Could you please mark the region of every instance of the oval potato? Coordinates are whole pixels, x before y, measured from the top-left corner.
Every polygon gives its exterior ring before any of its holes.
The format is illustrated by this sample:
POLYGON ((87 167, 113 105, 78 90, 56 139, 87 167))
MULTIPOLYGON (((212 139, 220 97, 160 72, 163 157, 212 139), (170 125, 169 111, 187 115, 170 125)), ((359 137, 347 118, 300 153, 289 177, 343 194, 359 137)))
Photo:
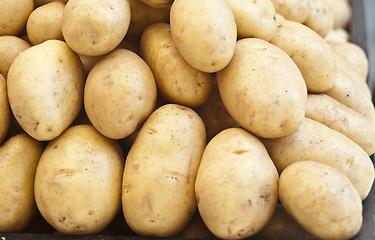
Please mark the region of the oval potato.
POLYGON ((334 27, 335 19, 332 10, 325 0, 308 0, 309 9, 309 13, 307 18, 304 24, 316 32, 322 37, 324 38, 334 27))
POLYGON ((310 0, 271 0, 276 12, 283 16, 285 19, 301 23, 305 22, 309 14, 309 8, 308 1, 310 0))
POLYGON ((0 17, 0 36, 9 35, 13 35, 15 36, 19 34, 25 26, 28 18, 31 13, 34 9, 34 0, 20 0, 16 1, 12 0, 1 0, 0 17))

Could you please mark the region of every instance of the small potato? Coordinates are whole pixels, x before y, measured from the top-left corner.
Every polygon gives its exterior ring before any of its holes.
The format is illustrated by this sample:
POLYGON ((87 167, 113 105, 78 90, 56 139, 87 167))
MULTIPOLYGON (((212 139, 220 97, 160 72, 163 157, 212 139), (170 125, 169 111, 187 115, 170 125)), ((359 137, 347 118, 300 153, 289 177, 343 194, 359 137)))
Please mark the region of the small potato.
POLYGON ((236 22, 237 28, 237 32, 238 38, 244 38, 249 37, 260 38, 266 41, 270 41, 277 30, 276 13, 274 8, 270 0, 260 0, 256 1, 246 0, 227 0, 231 8, 236 22))
POLYGON ((375 127, 362 115, 356 111, 346 106, 325 94, 309 94, 306 107, 306 117, 319 122, 345 135, 358 144, 363 149, 364 149, 369 156, 375 153, 375 127))
POLYGON ((324 38, 327 42, 348 42, 350 38, 350 36, 347 30, 342 28, 335 28, 329 32, 328 33, 324 38))
POLYGON ((105 228, 112 221, 119 210, 121 199, 121 185, 124 162, 122 151, 118 143, 105 137, 95 130, 94 126, 86 125, 78 125, 69 128, 57 138, 53 141, 49 142, 41 157, 36 171, 35 180, 35 198, 38 208, 44 219, 60 233, 65 234, 88 234, 97 233, 105 228))
POLYGON ((61 25, 63 36, 65 40, 71 49, 79 54, 93 56, 103 55, 110 52, 118 46, 124 37, 128 29, 130 22, 130 7, 128 1, 120 0, 111 0, 107 1, 95 0, 69 0, 66 5, 63 12, 61 25))
POLYGON ((170 5, 173 1, 171 0, 139 0, 142 2, 146 5, 147 5, 154 8, 164 8, 170 5))
POLYGON ((272 139, 261 139, 265 146, 279 173, 280 173, 288 166, 299 161, 314 161, 323 163, 334 167, 348 177, 359 193, 362 200, 368 196, 374 181, 374 166, 371 160, 365 151, 353 141, 341 133, 306 117, 301 126, 293 133, 285 137, 272 139))
POLYGON ((9 70, 7 82, 8 97, 11 109, 16 119, 23 129, 32 137, 40 141, 46 141, 54 139, 64 131, 73 121, 78 114, 81 108, 83 99, 84 74, 82 64, 77 54, 72 51, 65 42, 58 40, 49 40, 34 46, 22 52, 14 61, 9 70))
POLYGON ((139 127, 153 111, 156 101, 157 91, 154 77, 149 67, 144 60, 134 53, 125 49, 116 49, 101 59, 91 70, 87 78, 84 91, 84 106, 88 117, 95 128, 106 137, 114 139, 118 139, 127 137, 139 127))
POLYGON ((43 150, 42 144, 26 134, 19 134, 8 139, 0 148, 0 193, 0 232, 19 232, 26 228, 34 216, 36 210, 36 206, 34 198, 34 178, 37 165, 43 150))
POLYGON ((310 0, 271 0, 276 12, 283 16, 285 19, 301 23, 305 22, 309 14, 309 8, 308 1, 310 0))
POLYGON ((34 4, 33 0, 16 0, 18 1, 10 0, 0 0, 0 36, 7 35, 18 35, 22 30, 25 26, 28 18, 31 13, 34 9, 34 4))
POLYGON ((10 112, 8 99, 7 92, 7 85, 6 81, 2 75, 0 73, 0 144, 2 144, 7 135, 10 124, 10 120, 11 114, 10 112))
POLYGON ((141 128, 127 156, 124 170, 122 194, 122 207, 126 221, 132 230, 141 236, 168 237, 174 236, 183 230, 190 220, 197 208, 194 187, 197 171, 206 142, 204 124, 198 115, 192 109, 176 104, 166 104, 154 111, 141 128))
POLYGON ((333 11, 335 19, 335 23, 334 26, 336 28, 346 28, 351 20, 352 18, 352 9, 350 4, 348 0, 325 0, 325 1, 333 11))
POLYGON ((273 138, 288 135, 297 129, 303 120, 305 115, 305 106, 307 99, 307 93, 306 86, 301 74, 296 65, 288 55, 279 48, 263 40, 254 38, 246 38, 238 41, 233 59, 227 67, 217 73, 217 82, 222 100, 227 110, 231 115, 242 127, 258 136, 268 138, 273 138))
POLYGON ((26 29, 29 40, 34 46, 50 39, 64 40, 61 29, 61 24, 62 14, 66 3, 60 1, 56 1, 44 5, 34 10, 30 15, 27 22, 26 29))
POLYGON ((330 7, 326 2, 326 0, 308 0, 309 8, 309 13, 308 17, 304 23, 307 26, 316 32, 322 37, 324 38, 332 29, 333 31, 335 20, 334 15, 331 8, 330 7))
POLYGON ((331 89, 336 78, 336 70, 335 59, 333 53, 333 51, 325 40, 321 36, 311 29, 304 25, 293 21, 286 20, 279 23, 278 30, 270 42, 285 51, 293 60, 299 68, 306 83, 308 92, 320 93, 331 89))
POLYGON ((226 0, 207 0, 203 1, 197 0, 175 0, 172 5, 170 12, 170 24, 172 37, 178 50, 182 56, 192 67, 202 71, 211 73, 219 71, 225 67, 229 63, 233 56, 235 49, 237 37, 237 29, 235 20, 231 9, 226 0))
POLYGON ((308 232, 312 235, 322 239, 350 239, 356 235, 359 231, 363 222, 362 215, 362 204, 361 199, 358 193, 347 177, 333 167, 321 163, 310 161, 304 161, 295 163, 289 166, 281 173, 279 183, 279 197, 282 204, 290 215, 308 232))
POLYGON ((195 189, 199 212, 208 229, 217 237, 223 239, 244 239, 258 232, 264 227, 271 217, 278 201, 277 186, 279 177, 277 171, 264 146, 255 136, 244 130, 239 128, 231 128, 222 131, 209 142, 204 151, 199 168, 195 184, 195 189))
POLYGON ((0 73, 6 80, 7 78, 8 72, 11 65, 16 57, 22 52, 27 49, 31 47, 30 43, 29 43, 22 39, 18 37, 14 36, 0 36, 0 73))
POLYGON ((184 105, 188 107, 197 107, 206 102, 211 92, 213 79, 212 74, 206 73, 196 69, 190 66, 179 53, 172 38, 170 30, 170 25, 165 23, 157 23, 151 25, 143 32, 140 47, 142 57, 149 65, 155 77, 160 95, 169 102, 184 105))

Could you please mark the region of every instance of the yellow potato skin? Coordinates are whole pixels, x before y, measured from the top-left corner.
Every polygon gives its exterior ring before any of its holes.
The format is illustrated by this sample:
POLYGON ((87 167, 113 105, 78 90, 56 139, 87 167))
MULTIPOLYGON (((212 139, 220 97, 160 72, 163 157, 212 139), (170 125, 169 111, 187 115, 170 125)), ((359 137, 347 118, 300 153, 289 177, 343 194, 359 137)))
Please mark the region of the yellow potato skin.
POLYGON ((229 128, 221 132, 212 139, 205 148, 199 168, 195 184, 195 189, 199 212, 208 229, 217 237, 223 239, 244 239, 260 231, 265 225, 271 217, 276 206, 278 198, 277 193, 278 175, 277 171, 264 146, 256 137, 245 130, 238 128, 229 128))
POLYGON ((309 0, 271 0, 276 12, 283 16, 285 19, 301 23, 305 22, 309 14, 309 0))
POLYGON ((41 157, 36 171, 35 182, 35 198, 38 208, 44 219, 60 233, 65 234, 72 234, 76 235, 97 233, 103 230, 112 221, 119 210, 121 202, 121 185, 124 163, 123 154, 119 145, 115 140, 108 139, 102 135, 91 125, 77 125, 67 129, 64 133, 54 140, 49 142, 41 157))
POLYGON ((177 235, 189 222, 197 208, 194 187, 197 170, 206 142, 204 125, 200 117, 191 109, 177 104, 166 104, 155 110, 141 128, 127 156, 124 170, 122 194, 122 204, 125 220, 133 231, 142 236, 168 237, 177 235))
POLYGON ((330 7, 326 2, 325 0, 309 0, 308 3, 309 9, 309 13, 307 18, 304 24, 316 32, 322 37, 324 38, 334 27, 334 15, 330 7))
POLYGON ((43 150, 42 144, 26 134, 18 134, 8 139, 0 148, 0 172, 1 176, 0 181, 0 216, 0 232, 19 232, 26 228, 34 216, 36 210, 36 206, 34 198, 34 179, 37 166, 43 150))
POLYGON ((312 235, 320 239, 350 239, 358 233, 362 224, 362 202, 358 193, 347 177, 336 169, 325 164, 311 161, 301 161, 293 164, 289 166, 281 173, 279 181, 279 195, 280 201, 291 216, 308 232, 312 235))
POLYGON ((12 35, 14 36, 18 35, 26 24, 28 18, 34 8, 34 0, 16 0, 18 1, 10 0, 1 0, 0 17, 0 36, 8 35, 12 35))
POLYGON ((5 140, 10 124, 11 112, 10 112, 8 99, 7 92, 7 85, 6 81, 2 75, 0 73, 0 145, 5 140))

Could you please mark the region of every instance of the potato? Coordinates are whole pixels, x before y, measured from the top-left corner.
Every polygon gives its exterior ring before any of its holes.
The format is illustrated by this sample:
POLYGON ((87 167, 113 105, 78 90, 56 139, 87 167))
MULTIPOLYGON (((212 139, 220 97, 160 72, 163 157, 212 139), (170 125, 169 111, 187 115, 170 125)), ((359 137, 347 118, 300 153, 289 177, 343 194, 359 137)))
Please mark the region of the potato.
POLYGON ((96 233, 102 230, 112 221, 119 209, 121 202, 121 185, 124 162, 120 146, 117 142, 106 138, 89 125, 79 125, 69 128, 55 140, 49 142, 41 157, 36 171, 35 180, 35 198, 39 211, 48 223, 56 229, 59 233, 68 234, 87 234, 96 233))
POLYGON ((355 142, 363 149, 364 149, 369 156, 375 153, 375 127, 362 115, 356 111, 346 106, 325 94, 309 94, 306 107, 306 117, 322 123, 330 128, 342 133, 355 142))
POLYGON ((187 63, 178 51, 172 38, 169 24, 163 23, 156 23, 151 25, 143 32, 140 47, 142 57, 149 65, 155 77, 159 94, 169 102, 184 105, 188 107, 197 107, 206 102, 211 92, 213 79, 212 74, 203 72, 192 67, 187 63))
POLYGON ((352 18, 352 11, 351 6, 348 0, 325 0, 328 5, 329 5, 333 12, 335 17, 335 22, 334 27, 337 28, 346 28, 352 18))
POLYGON ((173 1, 174 0, 139 0, 143 3, 151 7, 156 8, 164 8, 170 5, 173 1))
POLYGON ((252 0, 227 0, 231 8, 236 22, 237 28, 237 32, 238 38, 244 38, 249 37, 260 38, 266 41, 270 41, 277 30, 276 13, 274 8, 270 0, 250 1, 252 0))
POLYGON ((132 230, 141 236, 168 237, 178 234, 189 222, 197 208, 194 187, 196 175, 203 151, 206 144, 204 124, 198 115, 191 109, 177 104, 166 104, 154 111, 143 125, 127 156, 124 170, 122 194, 122 205, 125 219, 132 230))
POLYGON ((304 161, 295 163, 289 166, 281 173, 279 183, 279 197, 281 202, 290 215, 299 222, 306 231, 315 236, 321 239, 350 239, 358 233, 362 224, 362 204, 361 199, 358 193, 347 177, 333 167, 321 163, 310 161, 304 161))
POLYGON ((322 37, 324 38, 334 27, 335 19, 332 10, 325 0, 308 0, 309 8, 309 13, 307 18, 304 24, 316 32, 322 37))
POLYGON ((255 136, 244 130, 239 128, 231 128, 222 131, 209 142, 204 151, 198 171, 195 185, 195 189, 199 212, 206 225, 215 236, 222 239, 244 239, 258 232, 264 227, 271 217, 278 201, 277 186, 279 177, 277 171, 264 146, 255 136))
POLYGON ((270 42, 285 51, 294 61, 300 70, 306 83, 308 92, 320 93, 331 89, 336 78, 336 74, 335 57, 334 59, 333 51, 325 40, 321 36, 311 29, 304 25, 293 21, 286 20, 279 23, 278 30, 270 42))
POLYGON ((8 139, 0 148, 0 193, 1 191, 0 200, 0 232, 19 232, 26 228, 34 216, 36 210, 36 206, 34 198, 34 178, 37 165, 43 150, 41 143, 26 134, 19 134, 8 139))
POLYGON ((205 72, 216 72, 224 68, 230 61, 234 54, 237 37, 236 23, 231 9, 226 0, 208 0, 204 1, 196 0, 175 0, 172 5, 170 12, 170 24, 172 37, 178 50, 182 56, 192 67, 205 72))
POLYGON ((126 36, 130 36, 134 37, 141 36, 144 30, 150 25, 154 23, 169 23, 169 17, 170 9, 172 4, 171 2, 165 7, 161 8, 157 8, 151 7, 145 4, 140 0, 128 0, 131 10, 131 19, 128 31, 126 36))
POLYGON ((84 91, 84 104, 87 115, 94 127, 101 133, 108 138, 117 139, 123 138, 128 136, 138 128, 141 123, 149 116, 154 109, 156 99, 157 91, 154 77, 149 67, 144 60, 134 53, 128 50, 122 49, 116 49, 101 59, 91 70, 87 78, 84 91))
POLYGON ((261 139, 266 148, 278 171, 280 173, 288 166, 299 161, 315 161, 329 165, 337 169, 349 178, 349 179, 358 191, 362 200, 367 197, 374 181, 374 167, 372 162, 367 153, 354 142, 343 134, 309 118, 305 118, 301 126, 293 133, 285 137, 272 139, 261 139))
POLYGON ((7 85, 6 81, 0 73, 0 144, 2 144, 7 135, 10 123, 10 118, 11 116, 7 94, 7 85))
POLYGON ((8 97, 11 109, 16 119, 23 129, 32 137, 40 141, 46 141, 54 139, 64 131, 73 121, 78 114, 81 108, 83 100, 83 94, 84 76, 81 62, 77 54, 72 51, 65 42, 58 40, 49 40, 32 47, 22 52, 14 61, 9 70, 7 82, 8 97))
POLYGON ((89 56, 78 54, 79 57, 82 63, 84 71, 84 75, 87 76, 96 63, 104 56, 89 56))
POLYGON ((12 0, 1 0, 0 3, 1 6, 0 11, 0 36, 7 35, 18 35, 22 30, 25 26, 28 18, 30 14, 34 8, 34 4, 33 0, 20 0, 16 1, 12 0))
POLYGON ((23 51, 31 47, 30 43, 29 43, 22 39, 18 37, 14 36, 0 36, 0 57, 1 55, 0 62, 0 73, 6 80, 7 78, 8 72, 11 65, 16 57, 23 51))
POLYGON ((254 38, 247 38, 238 41, 233 59, 227 67, 217 73, 217 80, 220 93, 223 102, 226 108, 231 115, 242 127, 260 137, 272 138, 284 136, 290 134, 298 128, 304 118, 305 112, 305 106, 307 99, 307 92, 305 84, 301 74, 296 65, 287 54, 277 47, 263 40, 254 38))
POLYGON ((99 0, 69 0, 66 5, 63 12, 61 26, 64 39, 72 50, 82 55, 95 56, 106 54, 116 48, 120 43, 124 37, 128 29, 130 22, 130 7, 128 1, 118 0, 103 1, 99 0))
POLYGON ((276 12, 283 16, 285 19, 301 23, 305 22, 309 14, 309 8, 308 1, 310 0, 271 0, 276 12))
POLYGON ((34 45, 36 45, 51 39, 64 40, 62 33, 61 26, 62 14, 66 3, 60 1, 56 1, 44 5, 34 10, 30 15, 27 21, 26 28, 28 37, 30 42, 34 45))
POLYGON ((349 34, 347 30, 342 28, 335 28, 329 32, 328 33, 324 38, 327 42, 348 42, 350 38, 349 34))

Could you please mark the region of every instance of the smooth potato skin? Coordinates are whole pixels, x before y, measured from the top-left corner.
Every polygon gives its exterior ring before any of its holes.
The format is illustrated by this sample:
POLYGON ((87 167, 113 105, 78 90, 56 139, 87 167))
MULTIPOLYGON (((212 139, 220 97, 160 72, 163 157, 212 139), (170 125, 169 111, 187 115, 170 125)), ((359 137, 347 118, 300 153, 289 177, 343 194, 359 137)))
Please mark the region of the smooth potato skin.
POLYGON ((234 54, 237 37, 237 32, 235 20, 231 9, 225 0, 205 0, 207 1, 193 0, 188 1, 182 0, 175 0, 172 5, 170 12, 170 24, 172 37, 178 50, 184 59, 193 67, 204 72, 213 73, 223 69, 230 61, 234 54))
POLYGON ((1 0, 0 17, 0 36, 8 35, 12 35, 16 36, 20 33, 25 25, 30 14, 34 8, 34 0, 20 0, 16 1, 12 0, 1 0))
POLYGON ((283 16, 285 19, 293 21, 300 23, 304 23, 306 20, 309 14, 309 3, 308 5, 309 0, 271 0, 276 12, 283 16))
POLYGON ((306 86, 301 74, 296 65, 288 55, 280 49, 273 45, 263 40, 254 38, 247 38, 238 41, 233 59, 227 67, 216 74, 217 81, 221 97, 224 104, 229 113, 242 127, 258 136, 268 138, 273 138, 288 135, 297 129, 303 120, 305 113, 305 106, 307 98, 307 93, 306 86))
POLYGON ((122 205, 125 219, 132 230, 142 236, 170 237, 179 233, 188 223, 196 210, 196 201, 194 189, 196 174, 203 151, 206 144, 204 124, 198 115, 191 109, 177 104, 166 104, 155 110, 141 128, 127 156, 124 170, 122 196, 122 205))
POLYGON ((222 239, 242 239, 250 236, 256 233, 262 229, 271 217, 276 206, 278 197, 277 193, 278 173, 264 146, 256 137, 245 130, 238 128, 229 128, 221 132, 212 139, 205 148, 199 168, 195 184, 195 189, 199 212, 206 225, 215 236, 222 239))
POLYGON ((49 143, 43 153, 37 168, 35 179, 35 199, 39 210, 45 220, 59 232, 65 234, 88 234, 97 233, 104 229, 112 220, 115 216, 119 209, 121 201, 121 185, 124 162, 122 151, 118 143, 114 140, 109 139, 100 134, 92 125, 78 125, 69 128, 61 135, 57 138, 49 143))
POLYGON ((9 70, 7 82, 8 97, 11 109, 16 119, 23 129, 32 137, 40 141, 46 141, 54 139, 64 131, 73 121, 78 114, 82 106, 83 98, 84 75, 83 71, 82 64, 77 54, 72 51, 65 42, 58 40, 49 40, 23 51, 15 60, 9 70))
POLYGON ((36 210, 36 206, 34 198, 34 179, 37 166, 43 150, 42 144, 26 134, 18 134, 8 139, 0 148, 0 172, 1 176, 0 181, 0 216, 0 232, 19 232, 26 228, 34 216, 36 210))
POLYGON ((301 161, 293 164, 289 166, 281 173, 279 181, 279 197, 281 202, 290 215, 308 232, 312 235, 322 239, 350 239, 358 233, 362 224, 362 202, 358 193, 349 180, 340 172, 334 168, 321 163, 310 161, 301 161))
POLYGON ((335 21, 333 12, 329 5, 327 4, 325 0, 310 0, 308 1, 309 9, 309 13, 307 18, 304 24, 315 31, 316 32, 322 37, 324 38, 334 27, 334 21, 335 21))

